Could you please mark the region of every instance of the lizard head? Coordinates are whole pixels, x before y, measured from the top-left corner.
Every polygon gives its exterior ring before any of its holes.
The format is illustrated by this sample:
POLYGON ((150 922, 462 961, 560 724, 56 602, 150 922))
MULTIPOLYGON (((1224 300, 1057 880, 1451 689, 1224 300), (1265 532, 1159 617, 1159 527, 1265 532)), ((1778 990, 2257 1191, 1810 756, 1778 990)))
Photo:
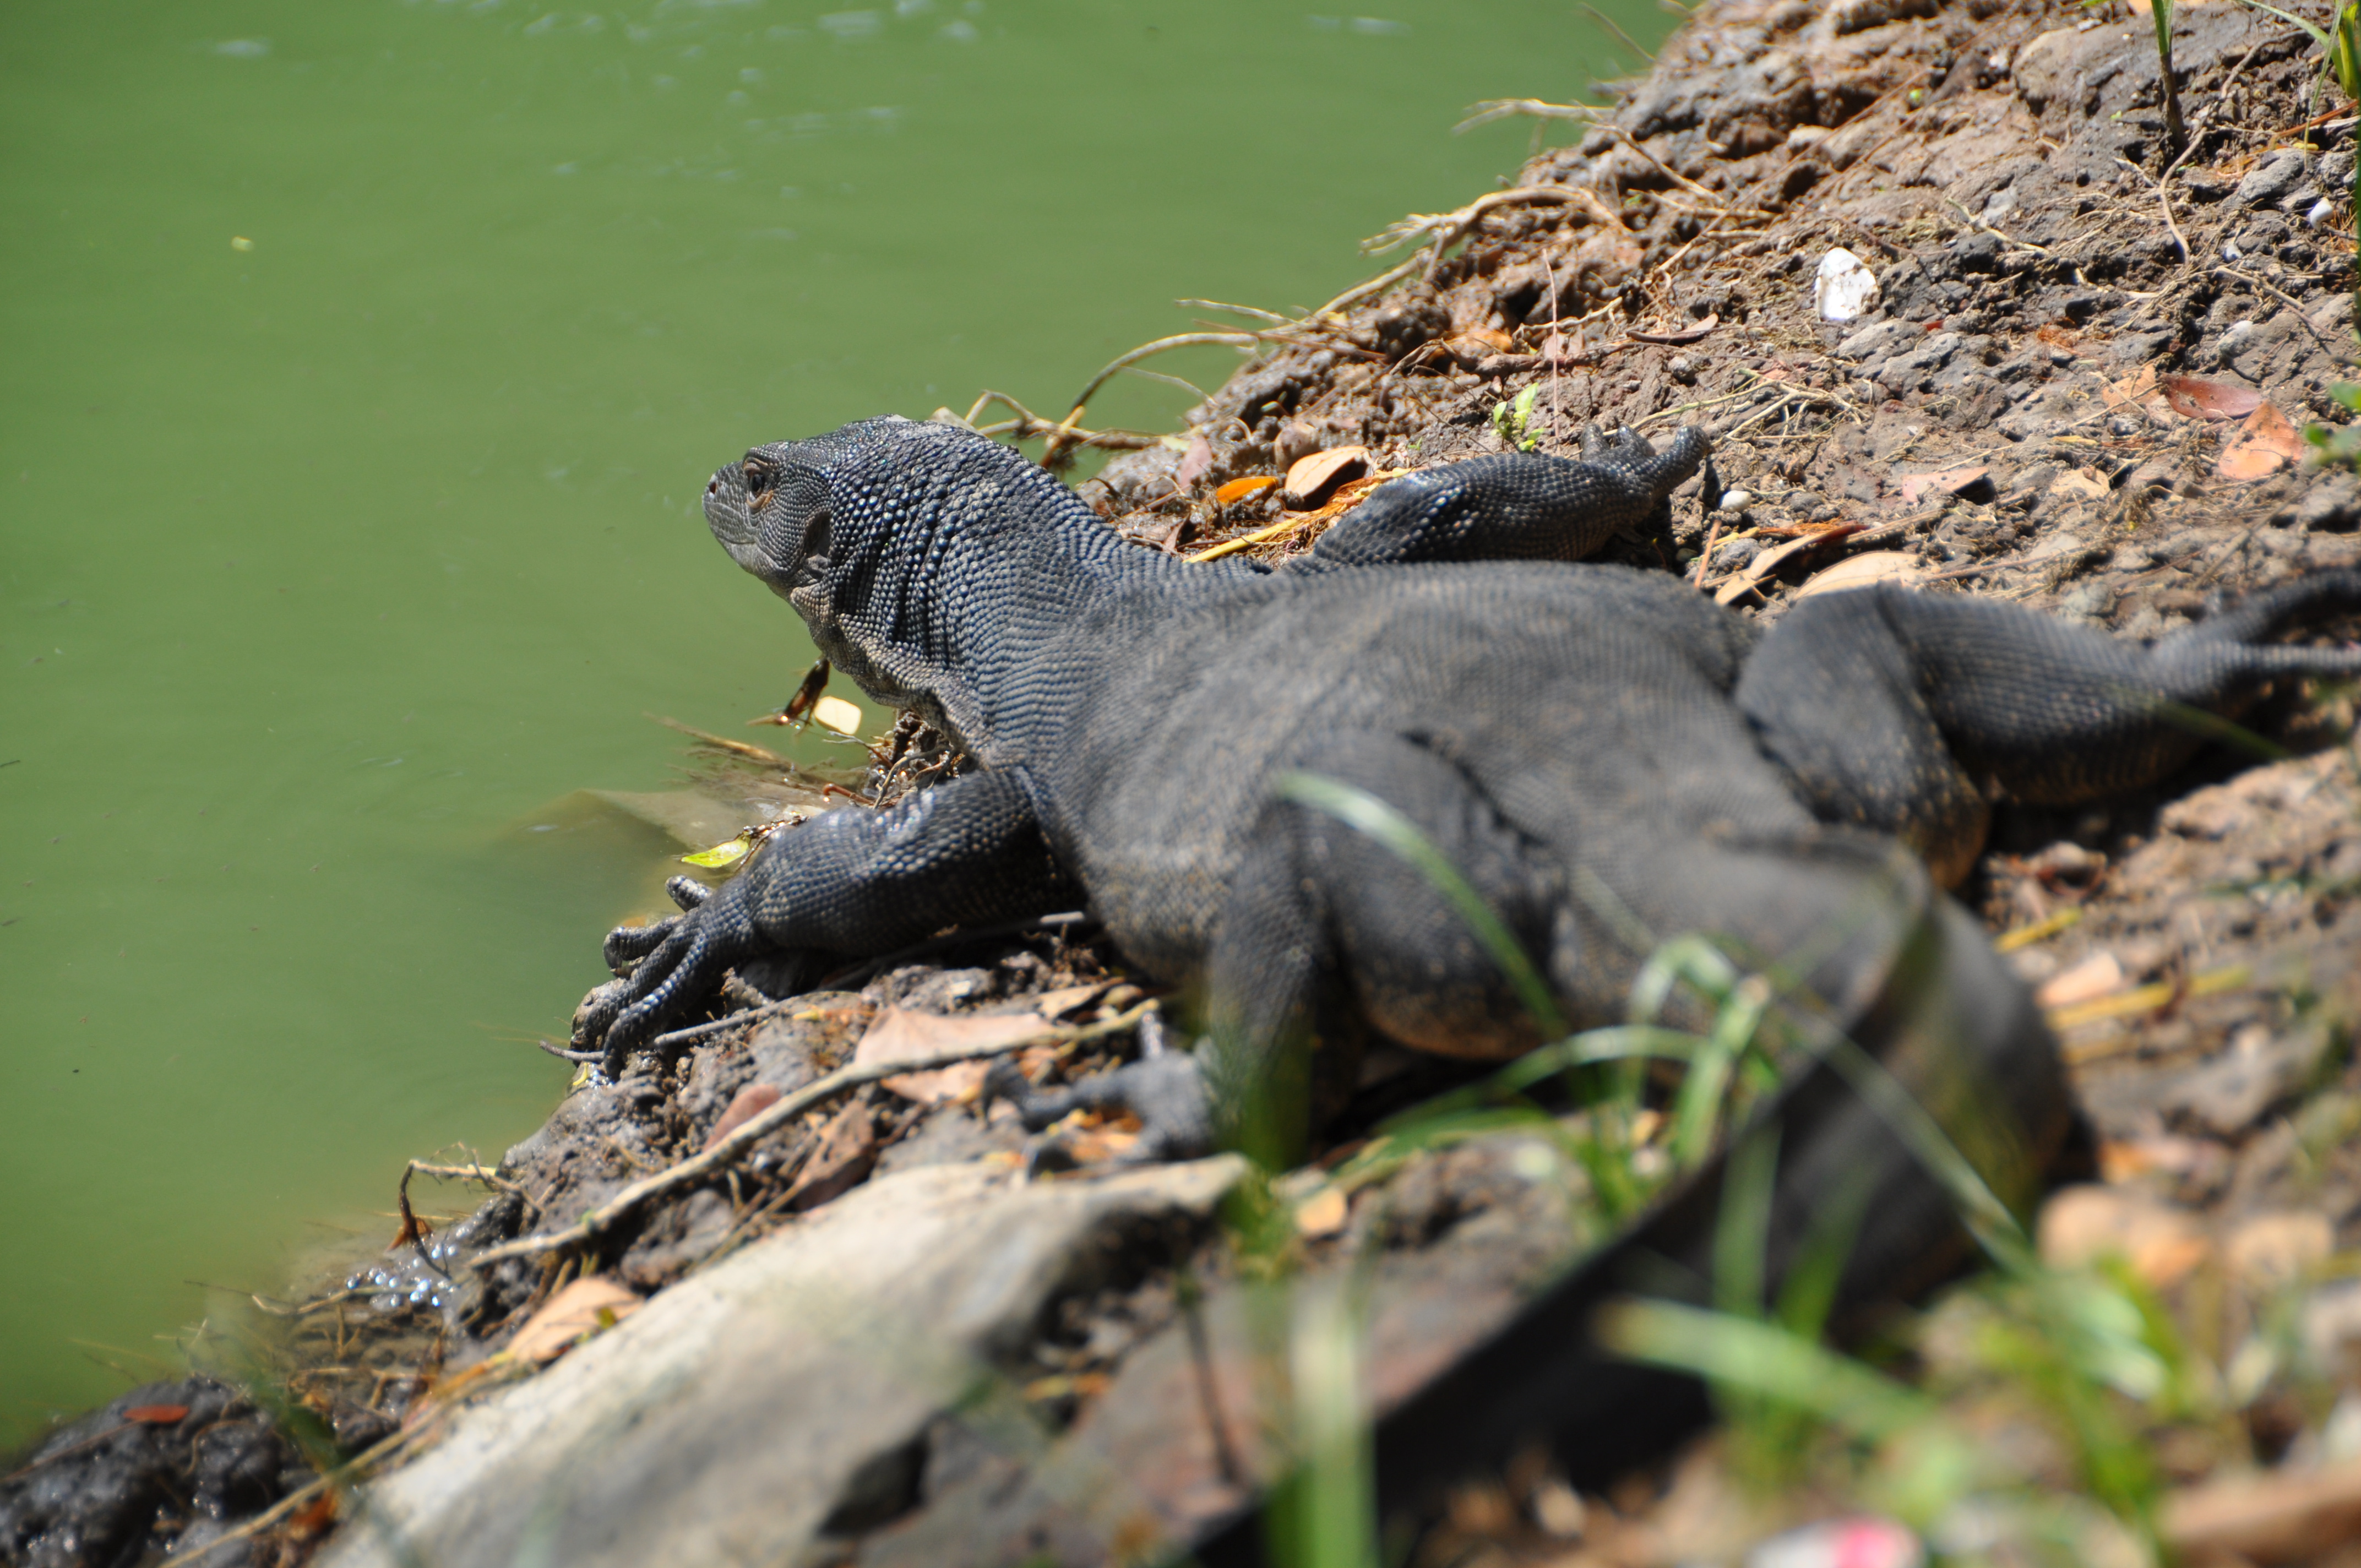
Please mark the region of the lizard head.
POLYGON ((927 452, 943 444, 982 449, 1005 462, 1008 455, 966 430, 889 417, 856 422, 825 435, 755 447, 712 474, 703 509, 712 534, 739 565, 796 609, 824 657, 876 699, 936 715, 927 658, 909 644, 896 615, 896 587, 908 574, 912 542, 925 536, 931 510, 918 492, 952 477, 941 464, 925 461, 927 452))

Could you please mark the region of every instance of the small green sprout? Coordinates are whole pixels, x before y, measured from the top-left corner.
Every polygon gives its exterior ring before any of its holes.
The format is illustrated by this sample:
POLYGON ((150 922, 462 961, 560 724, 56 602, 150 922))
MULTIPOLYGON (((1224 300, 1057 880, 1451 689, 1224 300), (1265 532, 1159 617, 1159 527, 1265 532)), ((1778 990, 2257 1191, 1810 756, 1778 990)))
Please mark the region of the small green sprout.
POLYGON ((1538 437, 1530 433, 1531 416, 1541 385, 1537 382, 1529 386, 1512 400, 1496 405, 1491 415, 1492 423, 1505 444, 1517 450, 1531 452, 1538 446, 1538 437))

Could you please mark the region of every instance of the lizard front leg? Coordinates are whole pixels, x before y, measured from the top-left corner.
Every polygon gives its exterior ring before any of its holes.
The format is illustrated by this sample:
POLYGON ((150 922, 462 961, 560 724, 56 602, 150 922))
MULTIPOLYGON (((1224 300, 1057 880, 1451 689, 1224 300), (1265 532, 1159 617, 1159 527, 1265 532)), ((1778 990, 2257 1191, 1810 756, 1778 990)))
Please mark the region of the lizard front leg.
POLYGON ((607 961, 630 983, 595 1002, 577 1022, 577 1048, 603 1049, 605 1071, 617 1077, 631 1055, 687 1005, 709 994, 731 964, 772 948, 811 949, 857 956, 893 950, 950 926, 1019 918, 1073 905, 1079 894, 1051 857, 1019 772, 1004 769, 968 775, 917 793, 888 810, 839 809, 771 838, 735 879, 679 915, 647 927, 618 928, 605 941, 607 961))

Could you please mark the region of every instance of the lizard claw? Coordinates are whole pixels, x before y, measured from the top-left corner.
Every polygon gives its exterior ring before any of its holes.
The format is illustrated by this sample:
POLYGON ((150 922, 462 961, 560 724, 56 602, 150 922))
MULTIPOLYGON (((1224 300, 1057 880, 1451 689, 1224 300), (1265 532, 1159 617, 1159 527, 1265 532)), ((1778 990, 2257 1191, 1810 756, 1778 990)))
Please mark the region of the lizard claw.
POLYGON ((602 1069, 610 1079, 619 1077, 631 1053, 661 1032, 664 1022, 684 1003, 715 990, 730 964, 761 943, 745 911, 744 876, 739 879, 718 892, 682 877, 672 878, 666 889, 684 913, 643 927, 620 927, 607 935, 603 953, 620 981, 595 991, 576 1017, 572 1043, 577 1049, 602 1049, 602 1069))
POLYGON ((1658 501, 1696 471, 1710 446, 1702 429, 1692 424, 1675 433, 1669 446, 1659 453, 1645 436, 1627 425, 1607 434, 1595 422, 1585 424, 1579 433, 1580 460, 1633 476, 1648 486, 1658 501))

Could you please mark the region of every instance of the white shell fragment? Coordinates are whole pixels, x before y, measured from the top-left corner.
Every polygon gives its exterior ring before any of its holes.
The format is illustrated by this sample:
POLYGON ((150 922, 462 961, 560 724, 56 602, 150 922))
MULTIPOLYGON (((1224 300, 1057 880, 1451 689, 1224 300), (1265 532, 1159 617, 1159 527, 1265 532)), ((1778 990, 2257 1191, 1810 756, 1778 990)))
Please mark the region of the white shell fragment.
POLYGON ((853 703, 833 696, 823 696, 814 705, 811 715, 813 721, 829 729, 848 736, 857 734, 864 720, 862 710, 853 703))
POLYGON ((1819 264, 1814 284, 1814 303, 1818 318, 1827 323, 1851 322, 1877 306, 1881 291, 1875 277, 1860 258, 1842 247, 1830 249, 1819 264))

